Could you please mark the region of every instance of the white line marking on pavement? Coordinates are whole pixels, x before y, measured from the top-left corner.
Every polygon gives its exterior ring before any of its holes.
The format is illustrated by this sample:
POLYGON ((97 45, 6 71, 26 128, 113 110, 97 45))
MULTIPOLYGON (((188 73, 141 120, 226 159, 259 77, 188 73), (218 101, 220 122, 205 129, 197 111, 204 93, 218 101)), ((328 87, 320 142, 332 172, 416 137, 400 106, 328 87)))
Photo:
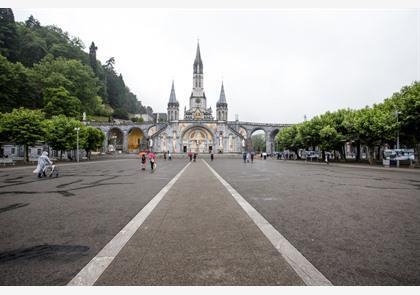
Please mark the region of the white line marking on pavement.
POLYGON ((190 164, 190 161, 166 186, 162 188, 156 196, 132 219, 109 243, 85 266, 67 285, 70 286, 91 286, 95 283, 105 270, 111 263, 121 250, 142 224, 153 210, 175 183, 190 164))
POLYGON ((205 161, 203 161, 216 177, 225 187, 243 209, 260 229, 277 250, 281 254, 300 277, 306 285, 313 286, 331 286, 332 284, 329 280, 308 261, 286 238, 281 234, 259 213, 228 183, 205 161))

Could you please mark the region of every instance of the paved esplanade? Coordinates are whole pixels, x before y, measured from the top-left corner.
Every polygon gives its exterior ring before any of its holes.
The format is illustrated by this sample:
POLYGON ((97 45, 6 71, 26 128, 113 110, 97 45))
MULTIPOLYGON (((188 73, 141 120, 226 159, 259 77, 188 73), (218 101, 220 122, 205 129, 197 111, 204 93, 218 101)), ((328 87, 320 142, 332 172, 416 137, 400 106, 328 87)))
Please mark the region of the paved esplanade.
POLYGON ((294 271, 232 197, 226 189, 202 161, 198 160, 190 165, 130 240, 96 283, 98 285, 303 285, 302 281, 294 271))
POLYGON ((60 166, 60 178, 38 179, 32 172, 34 166, 0 169, 0 285, 66 285, 73 281, 94 260, 100 264, 91 275, 97 275, 91 284, 245 284, 301 284, 294 271, 309 285, 328 284, 322 275, 334 285, 420 285, 420 171, 405 169, 387 169, 304 163, 295 161, 255 160, 253 164, 244 164, 241 159, 222 159, 216 155, 215 162, 207 162, 210 168, 201 160, 187 165, 185 158, 168 161, 158 160, 157 172, 141 171, 138 158, 76 163, 60 166), (137 225, 124 244, 115 243, 131 223, 137 225), (140 224, 138 217, 149 208, 149 215, 140 224), (117 252, 103 251, 110 243, 117 252), (283 262, 280 252, 291 267, 283 262))

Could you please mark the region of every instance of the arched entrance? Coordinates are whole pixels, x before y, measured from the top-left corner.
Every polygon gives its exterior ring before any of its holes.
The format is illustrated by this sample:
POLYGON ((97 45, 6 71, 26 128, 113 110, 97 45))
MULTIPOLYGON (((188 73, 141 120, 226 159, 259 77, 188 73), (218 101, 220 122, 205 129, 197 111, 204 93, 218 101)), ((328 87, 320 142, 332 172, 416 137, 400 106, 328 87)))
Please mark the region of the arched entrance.
POLYGON ((118 150, 121 151, 123 150, 123 140, 124 136, 122 131, 118 128, 114 127, 115 128, 111 128, 108 133, 108 151, 111 152, 118 150))
POLYGON ((253 151, 257 153, 266 152, 266 134, 265 130, 261 129, 255 129, 249 134, 251 135, 252 147, 253 151))
POLYGON ((147 145, 143 131, 139 128, 133 127, 135 128, 130 129, 128 133, 128 152, 131 153, 137 153, 141 150, 145 149, 147 145))
POLYGON ((197 153, 207 153, 214 150, 214 141, 213 136, 211 132, 205 128, 201 127, 192 127, 185 132, 182 138, 183 152, 189 151, 197 153))

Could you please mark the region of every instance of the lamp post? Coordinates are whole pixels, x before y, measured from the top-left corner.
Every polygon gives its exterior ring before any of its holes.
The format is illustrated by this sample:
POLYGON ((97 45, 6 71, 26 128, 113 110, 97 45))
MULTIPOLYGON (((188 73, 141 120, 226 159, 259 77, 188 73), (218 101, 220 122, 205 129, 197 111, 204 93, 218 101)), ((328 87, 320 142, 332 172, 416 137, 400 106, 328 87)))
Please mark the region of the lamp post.
MULTIPOLYGON (((399 129, 398 120, 398 116, 400 113, 400 112, 396 110, 395 112, 397 124, 397 138, 396 147, 398 151, 400 148, 399 137, 399 129)), ((397 163, 396 164, 398 169, 399 165, 399 161, 397 158, 397 163)), ((397 157, 398 157, 398 152, 397 153, 397 157)))
POLYGON ((73 129, 76 131, 77 137, 77 153, 76 157, 77 159, 77 163, 79 163, 79 135, 80 127, 77 127, 73 129))

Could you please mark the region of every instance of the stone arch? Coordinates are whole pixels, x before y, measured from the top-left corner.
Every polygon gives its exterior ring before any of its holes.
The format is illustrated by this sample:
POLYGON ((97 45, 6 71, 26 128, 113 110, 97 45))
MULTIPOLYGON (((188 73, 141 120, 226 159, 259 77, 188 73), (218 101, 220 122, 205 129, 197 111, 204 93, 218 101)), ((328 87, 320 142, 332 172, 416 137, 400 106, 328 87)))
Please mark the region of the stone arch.
POLYGON ((112 127, 108 132, 108 137, 107 135, 108 141, 108 151, 122 151, 123 149, 124 137, 124 133, 120 128, 116 127, 112 127))
POLYGON ((144 149, 147 145, 146 139, 143 130, 138 127, 133 127, 128 130, 128 152, 131 153, 137 153, 144 149))
POLYGON ((191 126, 183 131, 181 137, 182 151, 184 152, 188 151, 200 153, 207 153, 213 150, 215 144, 214 139, 214 135, 212 131, 206 127, 202 126, 191 126))
POLYGON ((256 152, 266 152, 267 148, 267 143, 268 133, 264 128, 260 127, 257 127, 253 129, 252 130, 249 134, 250 141, 252 145, 252 150, 256 152), (262 131, 264 136, 263 142, 262 143, 256 142, 256 138, 253 138, 253 136, 257 134, 254 133, 261 131, 262 131))

